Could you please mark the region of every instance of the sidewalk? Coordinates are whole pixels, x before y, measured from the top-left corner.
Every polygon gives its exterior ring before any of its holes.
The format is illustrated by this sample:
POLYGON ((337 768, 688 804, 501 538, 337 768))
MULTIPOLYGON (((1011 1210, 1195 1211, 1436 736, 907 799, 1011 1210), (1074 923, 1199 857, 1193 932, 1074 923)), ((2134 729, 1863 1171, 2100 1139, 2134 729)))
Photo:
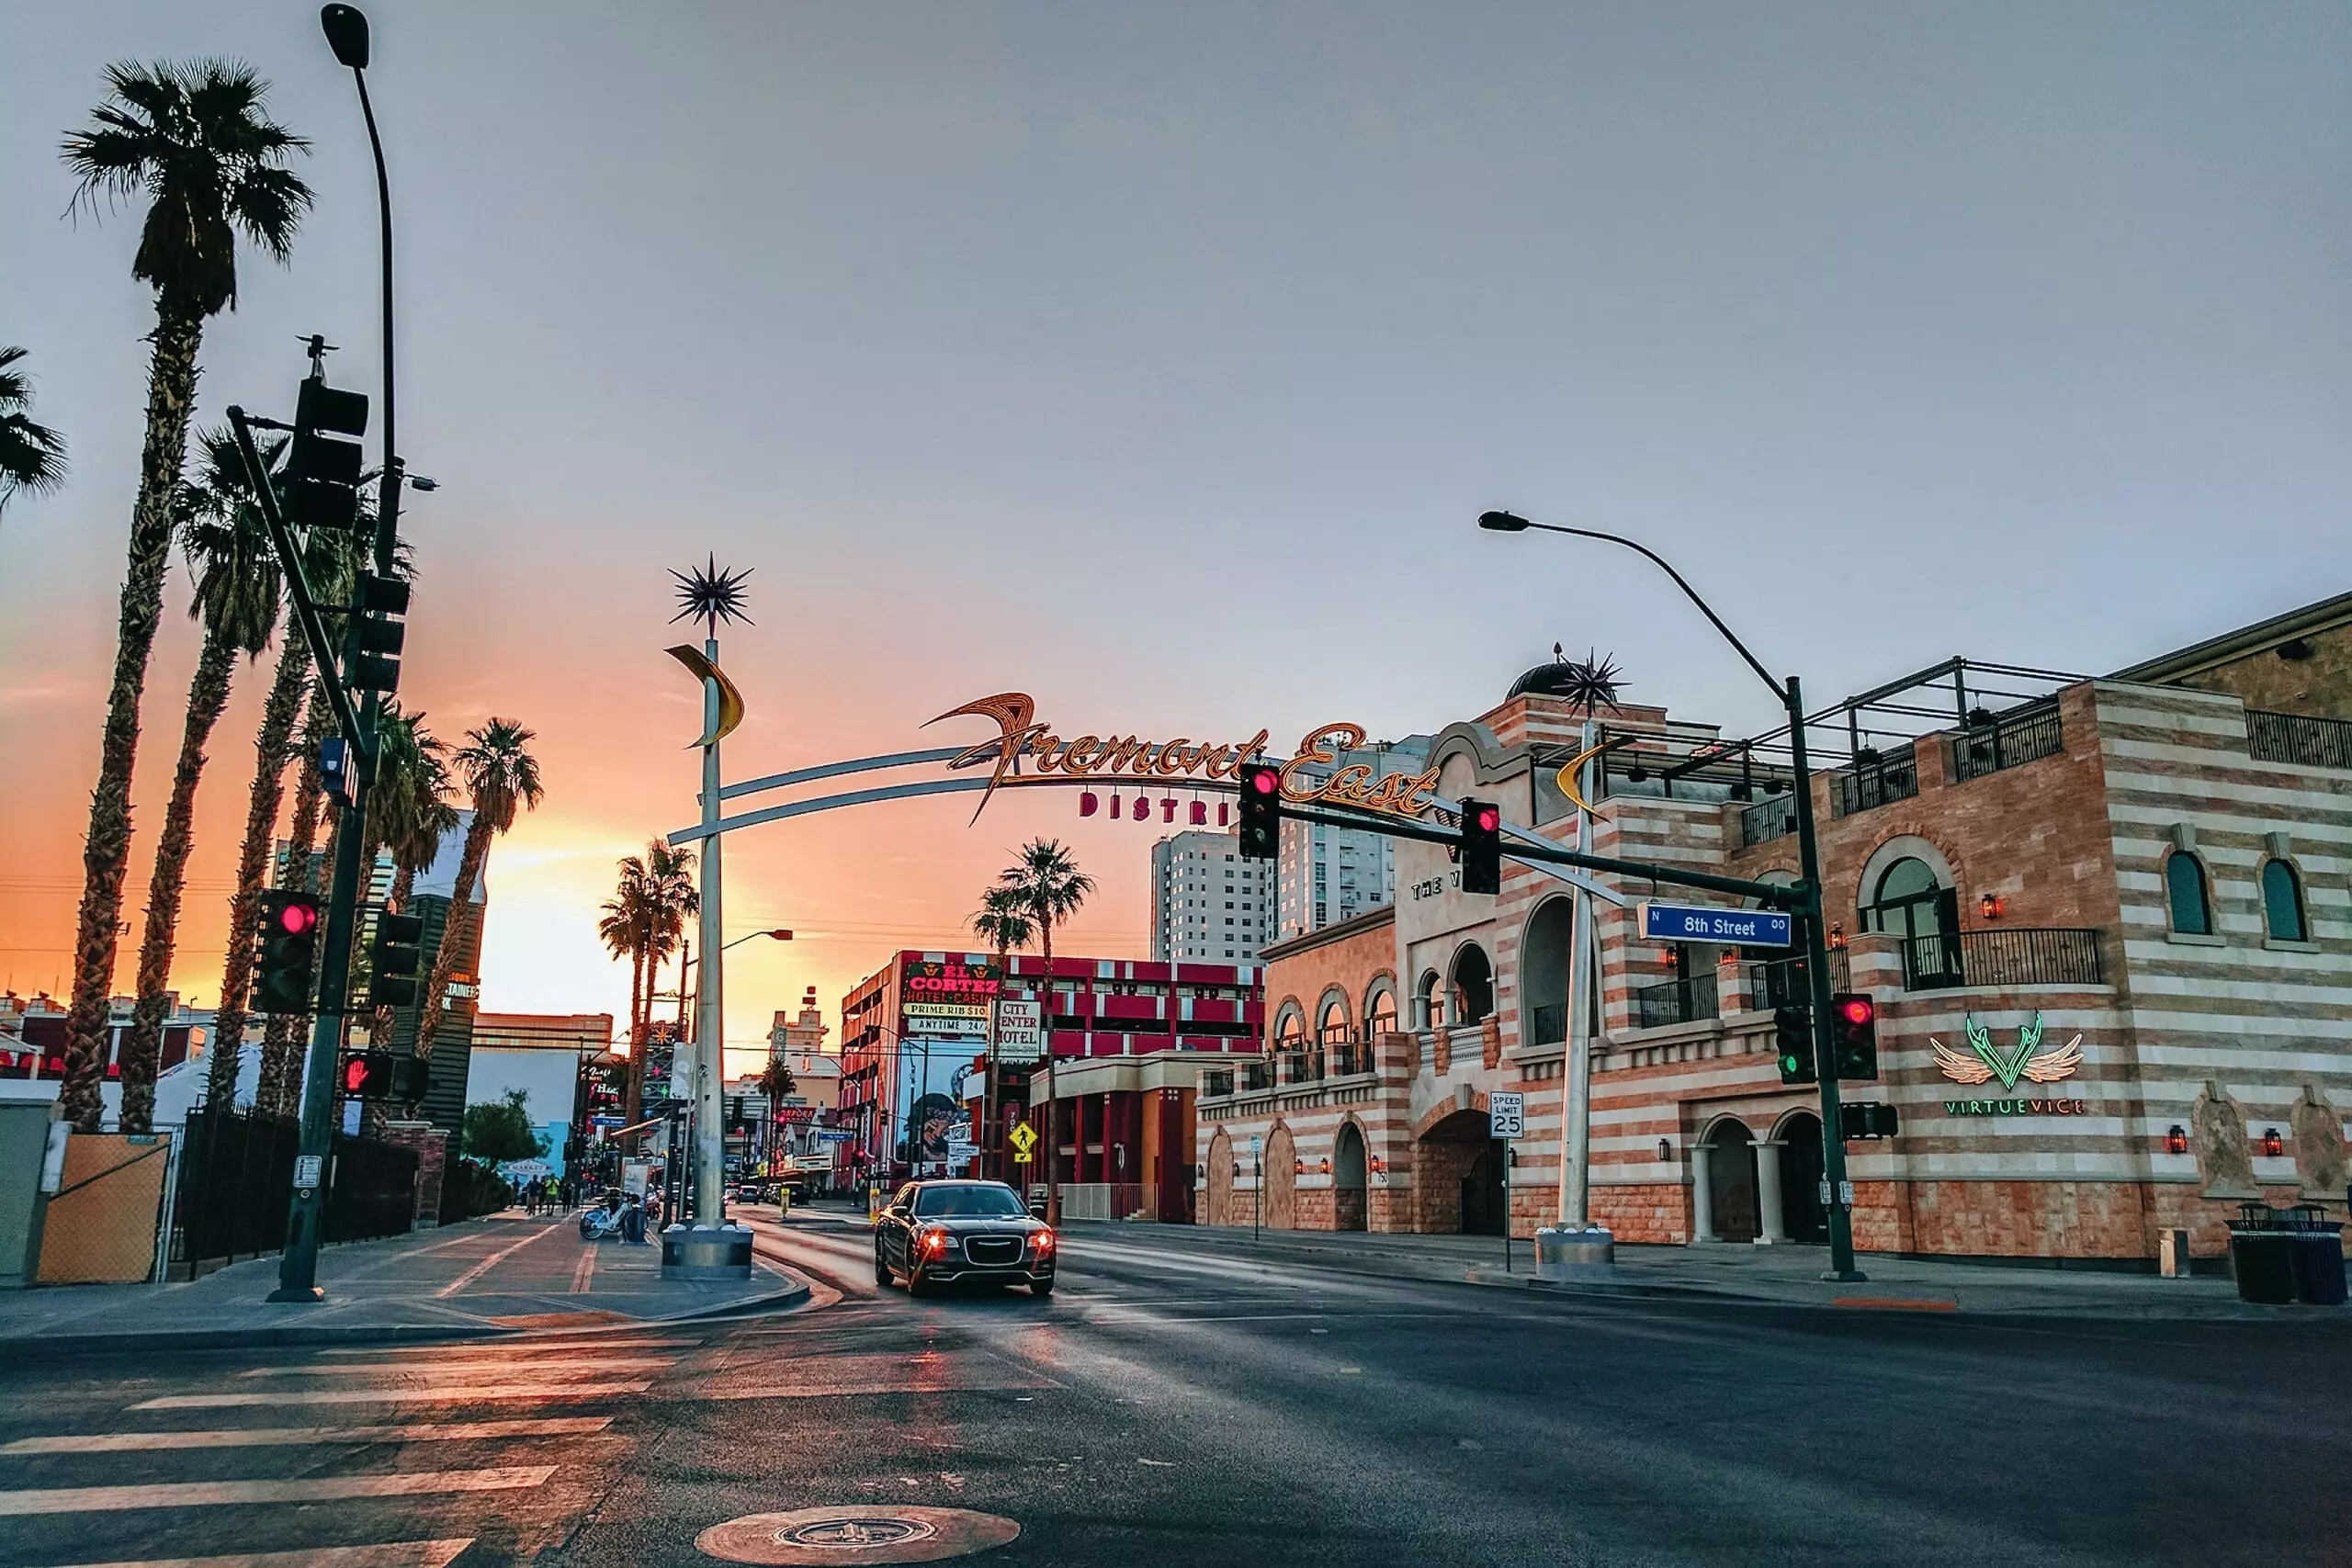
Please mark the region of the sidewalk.
POLYGON ((2150 1274, 1914 1260, 1866 1255, 1857 1260, 1865 1282, 1832 1283, 1817 1278, 1826 1265, 1826 1248, 1803 1246, 1618 1246, 1614 1276, 1554 1283, 1534 1279, 1532 1241, 1512 1241, 1510 1272, 1505 1273, 1501 1236, 1483 1236, 1263 1231, 1255 1241, 1248 1229, 1079 1221, 1063 1225, 1079 1257, 1093 1243, 1210 1255, 1227 1261, 1318 1267, 1344 1272, 1566 1292, 1661 1298, 1712 1298, 1760 1304, 2130 1319, 2217 1318, 2352 1324, 2346 1309, 2265 1306, 2241 1303, 2230 1277, 2166 1279, 2150 1274))
POLYGON ((585 1329, 784 1308, 807 1300, 807 1282, 757 1260, 749 1281, 663 1280, 659 1274, 661 1247, 581 1240, 573 1215, 532 1219, 514 1212, 384 1240, 327 1247, 319 1255, 318 1280, 328 1299, 318 1304, 272 1303, 264 1299, 277 1285, 278 1261, 274 1256, 234 1265, 189 1282, 162 1285, 46 1287, 0 1292, 0 1356, 42 1350, 177 1348, 281 1344, 350 1343, 491 1336, 530 1329, 585 1329))

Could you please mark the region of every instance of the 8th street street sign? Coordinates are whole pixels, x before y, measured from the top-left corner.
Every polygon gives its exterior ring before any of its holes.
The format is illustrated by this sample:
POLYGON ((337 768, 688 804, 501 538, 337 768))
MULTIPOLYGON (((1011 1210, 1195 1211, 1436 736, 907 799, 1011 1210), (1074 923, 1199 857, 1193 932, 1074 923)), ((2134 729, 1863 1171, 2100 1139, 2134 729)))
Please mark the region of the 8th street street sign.
POLYGON ((1750 945, 1792 946, 1793 918, 1787 912, 1674 905, 1645 901, 1638 905, 1642 938, 1651 941, 1709 942, 1733 942, 1750 945))

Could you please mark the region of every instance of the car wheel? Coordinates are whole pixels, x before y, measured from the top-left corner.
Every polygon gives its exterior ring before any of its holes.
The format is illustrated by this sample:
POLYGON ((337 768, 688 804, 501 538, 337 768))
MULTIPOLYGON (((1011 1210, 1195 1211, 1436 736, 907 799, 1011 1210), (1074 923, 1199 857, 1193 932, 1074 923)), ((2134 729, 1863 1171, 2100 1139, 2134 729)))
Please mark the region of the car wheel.
POLYGON ((876 1282, 877 1286, 886 1289, 894 1285, 896 1281, 892 1270, 881 1250, 877 1247, 875 1258, 876 1282))
POLYGON ((1055 1286, 1054 1279, 1048 1278, 1042 1280, 1033 1280, 1029 1287, 1032 1296, 1039 1299, 1048 1298, 1052 1295, 1055 1286))

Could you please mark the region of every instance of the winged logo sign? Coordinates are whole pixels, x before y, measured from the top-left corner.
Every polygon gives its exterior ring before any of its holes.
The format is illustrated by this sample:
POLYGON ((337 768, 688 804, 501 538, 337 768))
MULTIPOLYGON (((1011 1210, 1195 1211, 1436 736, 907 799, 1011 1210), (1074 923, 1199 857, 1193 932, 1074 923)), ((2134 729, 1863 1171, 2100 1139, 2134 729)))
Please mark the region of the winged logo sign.
POLYGON ((2082 1061, 2081 1035, 2077 1033, 2066 1044, 2041 1050, 2042 1022, 2039 1013, 2020 1030, 2017 1045, 2007 1052, 1994 1045, 1989 1029, 1967 1018, 1963 1024, 1972 1053, 1962 1053, 1944 1046, 1931 1038, 1929 1043, 1937 1066, 1946 1078, 1962 1085, 1977 1085, 1998 1078, 2004 1091, 2013 1093, 2020 1078, 2036 1083, 2054 1083, 2075 1075, 2082 1061))

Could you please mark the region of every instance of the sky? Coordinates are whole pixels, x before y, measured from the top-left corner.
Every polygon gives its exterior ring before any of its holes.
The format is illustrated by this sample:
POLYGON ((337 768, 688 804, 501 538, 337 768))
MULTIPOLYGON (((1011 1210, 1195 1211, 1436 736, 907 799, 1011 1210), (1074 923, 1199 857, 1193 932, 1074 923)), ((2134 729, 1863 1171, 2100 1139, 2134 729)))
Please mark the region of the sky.
MULTIPOLYGON (((730 779, 935 742, 924 720, 982 694, 1026 690, 1064 732, 1290 737, 1338 718, 1396 736, 1476 716, 1556 642, 1615 654, 1632 697, 1741 733, 1770 723, 1767 694, 1640 559, 1566 539, 1476 533, 1485 507, 1634 535, 1670 557, 1768 661, 1833 698, 1954 654, 2096 674, 2342 590, 2352 578, 2352 12, 2336 4, 1600 5, 450 4, 378 0, 370 84, 387 144, 397 227, 401 444, 413 470, 440 481, 403 518, 420 565, 402 698, 446 738, 500 715, 533 728, 548 796, 492 851, 483 1005, 499 1010, 625 1011, 629 980, 593 932, 617 857, 695 818, 697 691, 668 659, 671 570, 706 558, 749 570, 751 624, 723 642, 750 716, 726 750, 730 779)), ((141 434, 150 297, 128 275, 140 209, 71 217, 58 140, 87 118, 109 61, 233 55, 265 73, 319 198, 287 268, 244 257, 238 308, 209 327, 198 420, 289 407, 304 333, 327 333, 337 384, 377 389, 377 212, 362 122, 305 0, 85 0, 12 15, 0 70, 0 340, 28 348, 40 417, 72 442, 70 484, 0 513, 0 984, 62 987, 141 434)), ((1080 819, 1068 795, 889 805, 748 829, 728 846, 727 932, 793 928, 729 955, 727 1038, 748 1046, 812 984, 828 1010, 895 948, 958 945, 980 889, 1026 837, 1067 840, 1101 887, 1058 951, 1147 956, 1148 826, 1080 819)), ((215 998, 264 668, 244 673, 210 750, 175 983, 201 1005, 215 998)), ((145 694, 124 986, 197 641, 178 569, 145 694)))

